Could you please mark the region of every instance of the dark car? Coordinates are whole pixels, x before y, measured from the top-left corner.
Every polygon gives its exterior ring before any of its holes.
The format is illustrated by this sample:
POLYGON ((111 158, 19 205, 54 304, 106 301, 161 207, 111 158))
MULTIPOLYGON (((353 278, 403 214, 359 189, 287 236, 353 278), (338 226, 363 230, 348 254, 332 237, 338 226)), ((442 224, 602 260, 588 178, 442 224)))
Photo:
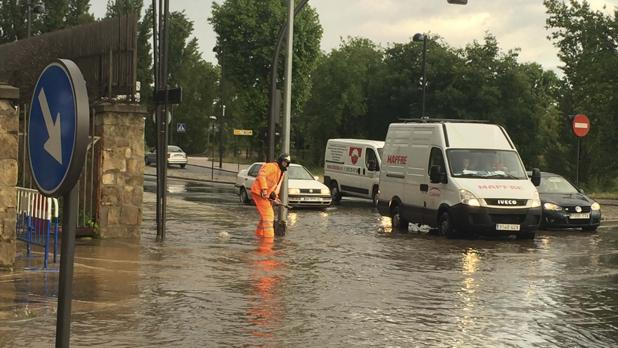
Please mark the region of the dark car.
POLYGON ((601 212, 599 204, 584 194, 583 191, 578 189, 562 176, 556 174, 545 172, 541 172, 541 184, 537 187, 540 197, 542 205, 542 211, 541 228, 580 228, 586 231, 595 231, 601 223, 601 212))

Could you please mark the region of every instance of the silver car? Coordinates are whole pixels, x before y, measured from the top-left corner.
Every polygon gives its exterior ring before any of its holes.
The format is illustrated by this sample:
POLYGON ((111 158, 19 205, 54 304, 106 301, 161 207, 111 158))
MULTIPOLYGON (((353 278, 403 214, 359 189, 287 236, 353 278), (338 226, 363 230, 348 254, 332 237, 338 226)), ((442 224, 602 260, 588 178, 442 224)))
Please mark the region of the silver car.
MULTIPOLYGON (((167 160, 168 166, 173 165, 178 165, 182 168, 186 168, 185 167, 188 161, 186 153, 179 147, 175 145, 168 145, 168 153, 167 160)), ((156 164, 156 148, 152 148, 151 151, 145 154, 145 163, 147 166, 151 164, 156 164)))

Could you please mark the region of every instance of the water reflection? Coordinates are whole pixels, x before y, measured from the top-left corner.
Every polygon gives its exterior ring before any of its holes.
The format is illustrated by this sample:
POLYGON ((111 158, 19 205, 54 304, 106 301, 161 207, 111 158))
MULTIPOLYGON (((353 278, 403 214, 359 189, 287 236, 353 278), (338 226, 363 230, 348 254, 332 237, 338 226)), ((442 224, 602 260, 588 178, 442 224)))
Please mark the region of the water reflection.
POLYGON ((258 242, 256 253, 257 258, 251 262, 251 287, 254 299, 251 304, 247 316, 251 329, 251 335, 263 338, 272 338, 275 333, 285 319, 283 311, 284 307, 279 296, 280 296, 281 279, 280 272, 282 267, 282 263, 276 259, 273 250, 274 241, 262 238, 258 242))

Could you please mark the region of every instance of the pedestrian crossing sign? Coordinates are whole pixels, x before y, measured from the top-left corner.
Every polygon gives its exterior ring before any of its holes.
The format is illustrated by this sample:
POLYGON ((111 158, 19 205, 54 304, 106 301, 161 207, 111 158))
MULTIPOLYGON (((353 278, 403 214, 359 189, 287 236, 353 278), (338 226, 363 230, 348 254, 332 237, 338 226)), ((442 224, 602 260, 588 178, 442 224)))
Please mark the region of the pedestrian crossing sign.
POLYGON ((186 131, 186 124, 184 123, 177 123, 177 133, 185 133, 186 131))

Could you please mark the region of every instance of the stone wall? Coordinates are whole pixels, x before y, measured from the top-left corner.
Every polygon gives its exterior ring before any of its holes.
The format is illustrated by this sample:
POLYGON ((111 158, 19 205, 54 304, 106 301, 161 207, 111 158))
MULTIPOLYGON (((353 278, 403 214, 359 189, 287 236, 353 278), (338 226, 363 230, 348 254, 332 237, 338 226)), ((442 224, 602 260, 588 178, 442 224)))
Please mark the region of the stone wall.
POLYGON ((15 260, 16 248, 16 186, 17 182, 18 130, 19 125, 17 112, 12 102, 19 98, 19 90, 13 87, 0 83, 0 269, 12 269, 15 260))
POLYGON ((142 213, 144 162, 144 118, 146 110, 143 106, 131 104, 100 104, 94 107, 96 115, 95 120, 95 134, 101 138, 96 148, 98 153, 95 157, 101 159, 95 166, 95 192, 97 192, 97 220, 99 224, 99 233, 101 238, 117 238, 140 239, 140 225, 142 221, 142 213))

